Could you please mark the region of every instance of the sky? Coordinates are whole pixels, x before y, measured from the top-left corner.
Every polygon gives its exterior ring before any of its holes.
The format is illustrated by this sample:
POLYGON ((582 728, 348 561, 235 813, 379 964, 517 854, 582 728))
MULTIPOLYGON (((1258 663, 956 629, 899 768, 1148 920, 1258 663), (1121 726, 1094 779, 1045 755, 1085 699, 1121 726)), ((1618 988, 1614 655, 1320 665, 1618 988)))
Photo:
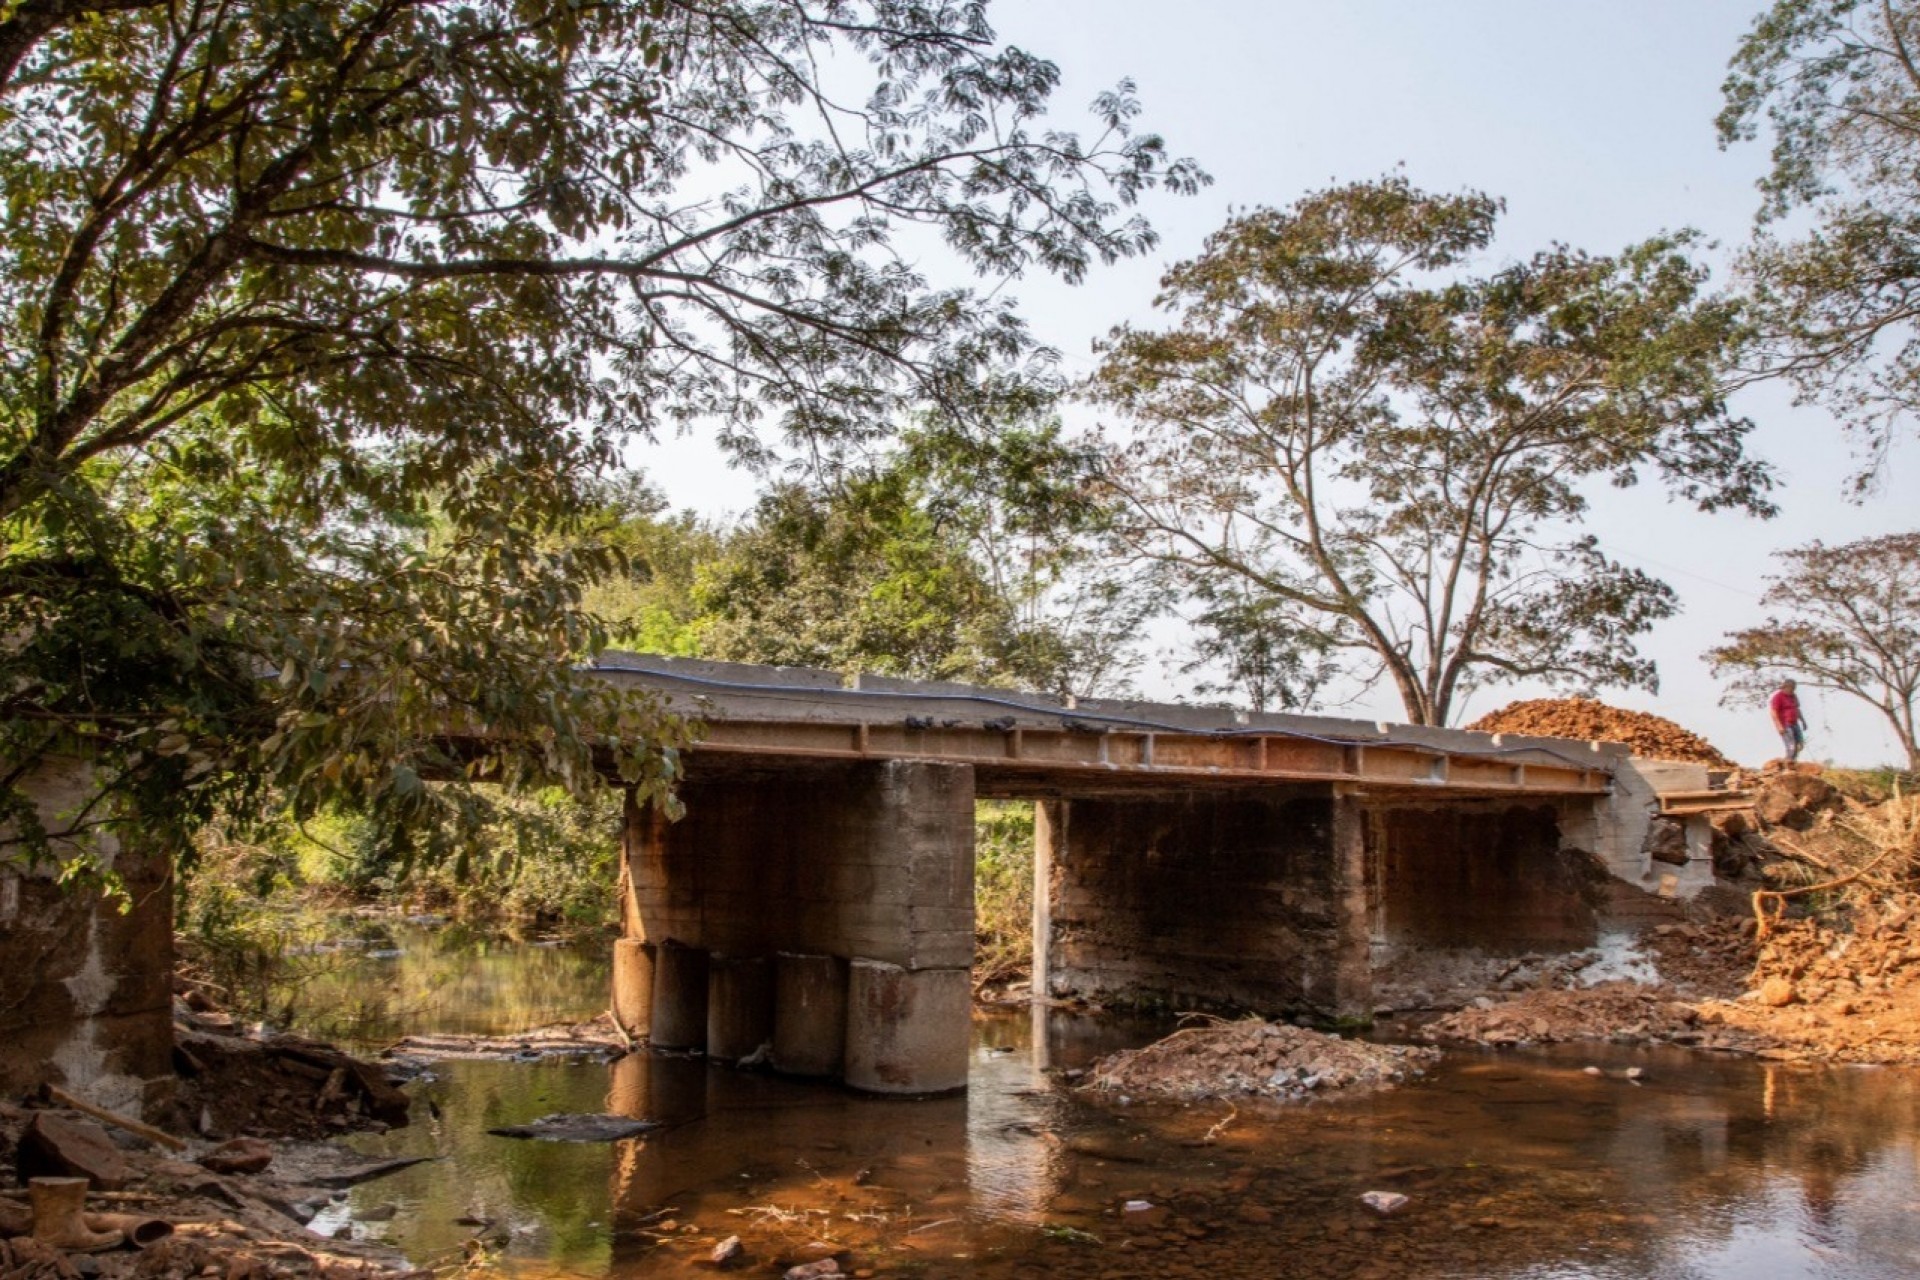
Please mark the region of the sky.
MULTIPOLYGON (((1143 208, 1162 237, 1154 253, 1095 272, 1079 287, 1036 276, 1012 287, 1038 338, 1061 350, 1069 375, 1092 371, 1091 343, 1119 322, 1153 322, 1150 300, 1164 268, 1191 255, 1234 210, 1289 203, 1312 190, 1401 170, 1416 185, 1433 191, 1484 190, 1507 200, 1491 267, 1557 242, 1608 253, 1663 229, 1698 228, 1719 246, 1707 256, 1724 280, 1726 261, 1749 234, 1767 157, 1763 143, 1720 150, 1712 129, 1727 61, 1762 4, 1757 0, 1315 0, 1184 0, 999 0, 990 15, 1003 39, 1056 61, 1064 76, 1056 101, 1062 123, 1093 130, 1078 109, 1124 76, 1137 82, 1145 127, 1163 135, 1174 153, 1195 156, 1216 180, 1196 198, 1153 197, 1143 208)), ((1898 452, 1880 493, 1861 504, 1846 498, 1854 459, 1839 426, 1820 409, 1793 406, 1784 387, 1745 390, 1733 406, 1759 423, 1750 446, 1779 470, 1781 515, 1769 522, 1671 504, 1655 487, 1596 491, 1588 526, 1610 553, 1667 580, 1685 607, 1642 642, 1661 670, 1660 692, 1604 690, 1608 703, 1659 713, 1703 734, 1736 760, 1756 764, 1779 753, 1762 706, 1725 706, 1702 655, 1725 631, 1759 622, 1770 553, 1817 539, 1834 542, 1915 527, 1920 511, 1912 493, 1920 439, 1898 452)), ((655 476, 674 505, 717 516, 746 509, 754 484, 697 438, 642 448, 632 459, 655 476)), ((1837 695, 1808 692, 1809 757, 1865 767, 1898 759, 1894 738, 1874 711, 1837 695)), ((1460 723, 1543 688, 1517 684, 1480 691, 1457 716, 1460 723)), ((1149 696, 1180 698, 1185 681, 1151 661, 1138 682, 1149 696)), ((1400 719, 1397 697, 1384 688, 1341 712, 1369 718, 1400 719)), ((1069 425, 1092 425, 1084 410, 1068 409, 1069 425)))

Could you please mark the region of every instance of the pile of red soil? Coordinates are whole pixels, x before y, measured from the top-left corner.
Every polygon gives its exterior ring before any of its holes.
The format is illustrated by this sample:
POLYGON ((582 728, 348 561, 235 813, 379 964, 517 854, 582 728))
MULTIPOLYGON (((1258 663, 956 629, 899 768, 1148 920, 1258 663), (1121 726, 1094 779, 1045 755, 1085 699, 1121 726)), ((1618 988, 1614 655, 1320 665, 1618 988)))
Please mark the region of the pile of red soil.
POLYGON ((1518 734, 1626 744, 1636 755, 1646 758, 1704 764, 1713 768, 1733 769, 1737 766, 1703 738, 1673 722, 1652 714, 1611 707, 1591 698, 1525 700, 1515 702, 1465 727, 1471 731, 1518 734))
POLYGON ((1675 1042, 1698 1043, 1699 1014, 1688 1004, 1674 999, 1660 988, 1618 981, 1574 990, 1535 990, 1491 1007, 1468 1007, 1429 1024, 1422 1032, 1427 1039, 1501 1045, 1538 1044, 1571 1041, 1675 1042))

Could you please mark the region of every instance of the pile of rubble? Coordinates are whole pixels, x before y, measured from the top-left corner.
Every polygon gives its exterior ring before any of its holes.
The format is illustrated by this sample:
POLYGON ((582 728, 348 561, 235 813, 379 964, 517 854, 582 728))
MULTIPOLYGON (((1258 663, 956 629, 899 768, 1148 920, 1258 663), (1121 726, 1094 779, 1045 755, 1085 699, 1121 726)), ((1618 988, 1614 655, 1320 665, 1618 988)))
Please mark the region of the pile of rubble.
POLYGON ((290 1035, 242 1035, 225 1014, 177 1007, 174 1061, 181 1080, 177 1108, 179 1126, 205 1136, 254 1135, 318 1139, 346 1132, 401 1127, 407 1124, 409 1099, 379 1067, 321 1043, 290 1035))
POLYGON ((253 1137, 197 1145, 92 1106, 0 1106, 0 1275, 8 1280, 181 1280, 202 1277, 236 1280, 343 1280, 400 1275, 410 1270, 403 1258, 387 1249, 314 1235, 303 1224, 348 1186, 411 1162, 372 1161, 335 1148, 302 1149, 253 1137))
POLYGON ((202 1277, 236 1280, 328 1280, 400 1274, 411 1268, 393 1251, 317 1236, 304 1226, 352 1185, 416 1162, 369 1159, 338 1147, 298 1141, 401 1126, 408 1122, 409 1099, 380 1066, 294 1036, 247 1035, 205 1001, 177 1002, 175 1062, 180 1079, 176 1105, 159 1126, 116 1113, 52 1087, 24 1107, 0 1103, 0 1280, 185 1280, 202 1277))
POLYGON ((1214 1020, 1184 1028, 1144 1048, 1117 1052, 1090 1067, 1083 1088, 1113 1094, 1171 1097, 1189 1101, 1204 1098, 1255 1096, 1294 1101, 1322 1092, 1393 1084, 1423 1073, 1426 1064, 1439 1056, 1435 1049, 1354 1041, 1286 1024, 1246 1019, 1237 1021, 1214 1020))
POLYGON ((1671 721, 1652 714, 1611 707, 1589 698, 1519 700, 1466 726, 1467 730, 1623 743, 1636 755, 1651 759, 1699 763, 1715 769, 1735 769, 1736 765, 1703 738, 1671 721))
POLYGON ((1487 999, 1428 1024, 1421 1034, 1432 1041, 1467 1041, 1496 1046, 1584 1041, 1659 1042, 1698 1045, 1709 1038, 1702 1030, 1700 1013, 1690 1003, 1674 999, 1660 988, 1629 982, 1610 982, 1577 990, 1535 990, 1501 1003, 1487 999))

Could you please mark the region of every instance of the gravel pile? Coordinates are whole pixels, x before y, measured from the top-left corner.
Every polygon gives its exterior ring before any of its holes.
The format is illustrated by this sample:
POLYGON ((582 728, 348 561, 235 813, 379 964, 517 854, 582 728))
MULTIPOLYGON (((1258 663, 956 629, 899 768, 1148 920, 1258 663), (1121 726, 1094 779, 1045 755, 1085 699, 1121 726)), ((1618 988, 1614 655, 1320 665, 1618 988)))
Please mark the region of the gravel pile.
POLYGON ((1293 1100, 1340 1089, 1391 1085, 1421 1074, 1439 1052, 1430 1048, 1364 1043, 1289 1025, 1250 1019, 1188 1027, 1143 1048, 1115 1053, 1094 1064, 1083 1087, 1096 1091, 1139 1096, 1155 1095, 1186 1100, 1251 1096, 1293 1100))

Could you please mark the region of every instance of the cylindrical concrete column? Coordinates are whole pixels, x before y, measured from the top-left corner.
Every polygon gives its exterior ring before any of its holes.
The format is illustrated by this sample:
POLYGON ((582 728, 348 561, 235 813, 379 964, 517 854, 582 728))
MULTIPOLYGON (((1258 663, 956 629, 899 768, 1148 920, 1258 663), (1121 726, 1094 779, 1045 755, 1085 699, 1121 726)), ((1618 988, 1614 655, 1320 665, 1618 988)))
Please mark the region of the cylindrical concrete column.
POLYGON ((705 950, 666 940, 656 950, 651 1008, 650 1044, 658 1048, 704 1050, 707 1026, 709 956, 705 950))
POLYGON ((620 938, 615 941, 612 968, 612 1015, 617 1024, 630 1037, 637 1040, 648 1036, 651 1020, 655 962, 653 945, 640 938, 620 938))
POLYGON ((847 1017, 847 961, 835 956, 779 953, 775 961, 773 1064, 778 1071, 795 1075, 817 1077, 837 1077, 843 1068, 847 1017))
POLYGON ((880 961, 855 959, 849 969, 845 1082, 864 1091, 892 1094, 938 1093, 964 1088, 967 1082, 972 994, 970 971, 956 968, 911 970, 880 961))
POLYGON ((714 953, 710 966, 706 1040, 708 1056, 734 1063, 750 1057, 770 1043, 773 1035, 774 1017, 773 966, 766 957, 737 957, 714 953))

